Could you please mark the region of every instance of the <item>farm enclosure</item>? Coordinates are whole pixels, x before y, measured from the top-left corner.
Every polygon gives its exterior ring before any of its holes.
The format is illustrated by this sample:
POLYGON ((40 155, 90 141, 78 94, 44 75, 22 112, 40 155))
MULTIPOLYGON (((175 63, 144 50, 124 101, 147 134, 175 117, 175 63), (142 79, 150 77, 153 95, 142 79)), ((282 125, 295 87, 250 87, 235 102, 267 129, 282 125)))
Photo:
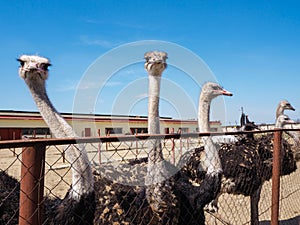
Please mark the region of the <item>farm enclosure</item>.
MULTIPOLYGON (((134 137, 119 138, 117 137, 109 137, 100 143, 98 138, 90 139, 81 139, 80 142, 84 143, 94 170, 97 171, 106 165, 113 165, 116 171, 131 160, 146 157, 148 152, 147 147, 147 139, 141 139, 134 137)), ((68 140, 55 140, 55 142, 48 141, 44 143, 47 145, 46 152, 45 177, 44 194, 49 196, 63 198, 68 190, 71 183, 71 178, 70 165, 64 157, 64 149, 73 146, 72 141, 68 140)), ((241 195, 235 195, 223 194, 219 200, 219 209, 218 213, 206 213, 206 224, 249 224, 250 218, 250 202, 249 197, 245 197, 241 195)), ((281 224, 290 225, 299 224, 300 211, 299 207, 300 203, 300 165, 297 161, 297 170, 291 174, 281 177, 280 200, 280 213, 279 217, 281 224)), ((166 138, 162 140, 165 159, 176 165, 182 154, 201 145, 201 143, 195 134, 187 134, 181 136, 177 134, 176 138, 166 138)), ((20 170, 22 158, 21 153, 23 148, 5 148, 0 150, 0 166, 1 170, 5 171, 10 175, 20 180, 21 175, 20 170)), ((259 212, 261 224, 269 224, 271 216, 271 181, 264 183, 259 206, 259 212)), ((41 142, 44 140, 37 140, 41 142)))

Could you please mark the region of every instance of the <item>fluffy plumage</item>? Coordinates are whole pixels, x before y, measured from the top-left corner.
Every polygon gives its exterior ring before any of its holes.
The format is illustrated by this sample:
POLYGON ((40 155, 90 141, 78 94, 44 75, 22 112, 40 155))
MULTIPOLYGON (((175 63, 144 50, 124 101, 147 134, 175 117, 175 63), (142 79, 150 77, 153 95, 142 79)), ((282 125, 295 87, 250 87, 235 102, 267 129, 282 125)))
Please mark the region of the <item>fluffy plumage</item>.
POLYGON ((10 176, 4 171, 0 171, 0 224, 18 224, 19 208, 19 203, 20 185, 18 181, 14 178, 10 176))

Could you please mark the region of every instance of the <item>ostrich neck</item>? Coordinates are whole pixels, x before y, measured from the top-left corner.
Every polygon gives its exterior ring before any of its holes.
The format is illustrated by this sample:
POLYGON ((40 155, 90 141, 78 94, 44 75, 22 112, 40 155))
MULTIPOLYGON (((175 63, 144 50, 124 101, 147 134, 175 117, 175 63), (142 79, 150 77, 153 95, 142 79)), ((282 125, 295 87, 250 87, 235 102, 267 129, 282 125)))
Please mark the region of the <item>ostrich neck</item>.
MULTIPOLYGON (((82 145, 78 145, 73 147, 69 146, 65 151, 67 159, 71 165, 72 173, 72 191, 70 192, 70 196, 76 198, 74 199, 79 199, 82 194, 89 192, 93 190, 93 177, 88 158, 86 151, 82 145)), ((51 103, 46 92, 45 84, 34 85, 26 82, 30 90, 34 100, 43 118, 56 138, 76 137, 76 135, 72 128, 63 118, 56 110, 51 103)))
POLYGON ((276 110, 276 119, 281 115, 282 115, 284 111, 283 106, 282 108, 279 104, 276 110))
MULTIPOLYGON (((219 173, 222 171, 221 164, 219 157, 217 148, 212 139, 212 137, 202 137, 202 140, 204 144, 204 151, 206 156, 204 161, 203 164, 206 169, 208 174, 212 174, 219 173)), ((198 117, 199 131, 200 132, 210 132, 210 126, 209 122, 210 116, 210 107, 212 99, 209 98, 205 93, 201 93, 199 101, 198 117)))
POLYGON ((210 126, 209 122, 210 114, 210 108, 211 100, 207 99, 208 98, 204 95, 201 95, 199 101, 198 118, 199 133, 200 132, 210 132, 210 126))
MULTIPOLYGON (((159 107, 159 103, 160 87, 161 76, 149 74, 148 101, 148 134, 159 134, 160 132, 159 107)), ((164 170, 162 167, 163 158, 161 145, 160 140, 156 139, 149 139, 149 153, 148 160, 147 173, 146 184, 150 184, 157 183, 156 180, 162 180, 161 177, 163 176, 164 170)))
POLYGON ((276 121, 275 126, 275 128, 283 128, 283 124, 280 122, 276 121))
MULTIPOLYGON (((168 165, 163 157, 162 151, 161 140, 159 139, 149 139, 149 151, 147 169, 147 174, 145 178, 146 190, 146 197, 149 205, 154 213, 154 215, 158 215, 159 225, 166 219, 161 218, 166 217, 161 215, 170 211, 170 205, 173 201, 172 198, 174 198, 173 194, 172 185, 168 182, 171 175, 168 165)), ((153 74, 155 75, 149 73, 148 102, 148 134, 160 134, 159 102, 160 90, 161 74, 153 74)))
POLYGON ((36 89, 35 86, 29 86, 34 100, 43 118, 56 138, 76 137, 76 135, 72 128, 55 109, 49 99, 45 89, 45 86, 38 86, 36 89))
POLYGON ((159 104, 160 88, 161 76, 157 76, 149 75, 149 86, 148 109, 148 133, 151 134, 159 134, 160 132, 159 110, 159 104))

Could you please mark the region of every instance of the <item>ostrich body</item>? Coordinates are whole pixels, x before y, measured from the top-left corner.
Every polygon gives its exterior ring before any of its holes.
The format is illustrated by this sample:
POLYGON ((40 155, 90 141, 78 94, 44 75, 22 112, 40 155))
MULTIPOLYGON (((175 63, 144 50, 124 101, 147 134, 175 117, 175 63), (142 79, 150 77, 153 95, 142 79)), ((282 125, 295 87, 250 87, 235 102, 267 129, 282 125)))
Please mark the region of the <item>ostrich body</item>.
MULTIPOLYGON (((45 211, 44 220, 45 218, 44 224, 92 224, 94 216, 95 206, 94 180, 87 154, 87 153, 82 145, 78 145, 73 147, 68 148, 65 152, 67 160, 71 163, 72 179, 72 184, 70 189, 64 199, 52 199, 45 197, 44 206, 45 211)), ((71 126, 66 122, 53 106, 46 93, 45 82, 48 77, 48 67, 50 63, 48 59, 42 57, 36 56, 23 55, 18 60, 20 63, 19 74, 22 79, 24 79, 43 118, 56 138, 77 137, 71 126)), ((19 186, 16 191, 20 191, 19 186)))
MULTIPOLYGON (((219 154, 223 170, 223 174, 220 195, 223 193, 237 194, 241 194, 246 196, 250 196, 251 206, 251 225, 258 225, 259 223, 258 205, 260 198, 261 189, 264 182, 271 179, 272 175, 273 140, 273 135, 269 134, 267 135, 263 135, 259 137, 255 137, 252 135, 241 136, 235 143, 223 143, 220 147, 219 154)), ((296 165, 291 146, 287 141, 283 140, 282 142, 283 154, 283 166, 281 169, 281 175, 289 174, 296 170, 296 165)), ((284 104, 279 103, 277 110, 276 128, 282 128, 286 124, 291 124, 295 122, 291 120, 283 113, 285 109, 294 110, 286 100, 284 104)), ((214 212, 218 210, 217 203, 218 197, 208 205, 207 209, 212 212, 214 212)), ((256 126, 250 127, 250 131, 256 126)), ((250 126, 254 123, 250 122, 250 126)))
POLYGON ((20 183, 14 178, 10 176, 4 171, 0 171, 0 224, 14 224, 12 225, 18 224, 19 209, 20 187, 20 183))

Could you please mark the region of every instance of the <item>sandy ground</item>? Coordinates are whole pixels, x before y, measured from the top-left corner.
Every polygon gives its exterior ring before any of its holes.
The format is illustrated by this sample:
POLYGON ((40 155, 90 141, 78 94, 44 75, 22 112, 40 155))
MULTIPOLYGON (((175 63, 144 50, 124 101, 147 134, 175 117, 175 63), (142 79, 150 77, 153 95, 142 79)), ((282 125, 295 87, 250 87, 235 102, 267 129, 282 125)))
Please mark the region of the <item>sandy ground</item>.
MULTIPOLYGON (((44 194, 63 198, 67 191, 70 185, 71 177, 70 168, 68 162, 64 161, 62 155, 63 146, 52 146, 47 149, 46 155, 45 180, 45 187, 44 194)), ((300 225, 300 162, 298 162, 298 167, 297 171, 290 175, 282 177, 281 181, 280 204, 280 224, 285 225, 300 225)), ((218 213, 212 214, 206 214, 207 224, 237 224, 235 225, 249 224, 250 218, 250 201, 248 197, 223 194, 219 200, 219 209, 218 213)), ((97 144, 91 144, 87 145, 88 154, 90 159, 93 164, 99 164, 100 157, 102 162, 109 161, 119 160, 123 158, 135 158, 135 154, 144 155, 147 153, 141 147, 140 143, 127 143, 120 145, 115 143, 113 144, 103 144, 100 146, 97 144), (119 149, 131 147, 131 151, 105 151, 107 149, 119 149), (99 158, 98 150, 100 147, 103 151, 99 158)), ((11 175, 20 180, 21 153, 21 149, 0 149, 0 169, 5 170, 11 175)), ((270 224, 271 212, 271 182, 266 182, 263 187, 259 206, 260 220, 260 224, 265 225, 270 224)), ((170 160, 176 160, 181 152, 180 148, 176 148, 174 155, 172 152, 167 154, 170 160)), ((188 147, 188 144, 184 142, 176 142, 176 146, 188 147)), ((170 148, 172 144, 168 143, 166 147, 170 148)))

